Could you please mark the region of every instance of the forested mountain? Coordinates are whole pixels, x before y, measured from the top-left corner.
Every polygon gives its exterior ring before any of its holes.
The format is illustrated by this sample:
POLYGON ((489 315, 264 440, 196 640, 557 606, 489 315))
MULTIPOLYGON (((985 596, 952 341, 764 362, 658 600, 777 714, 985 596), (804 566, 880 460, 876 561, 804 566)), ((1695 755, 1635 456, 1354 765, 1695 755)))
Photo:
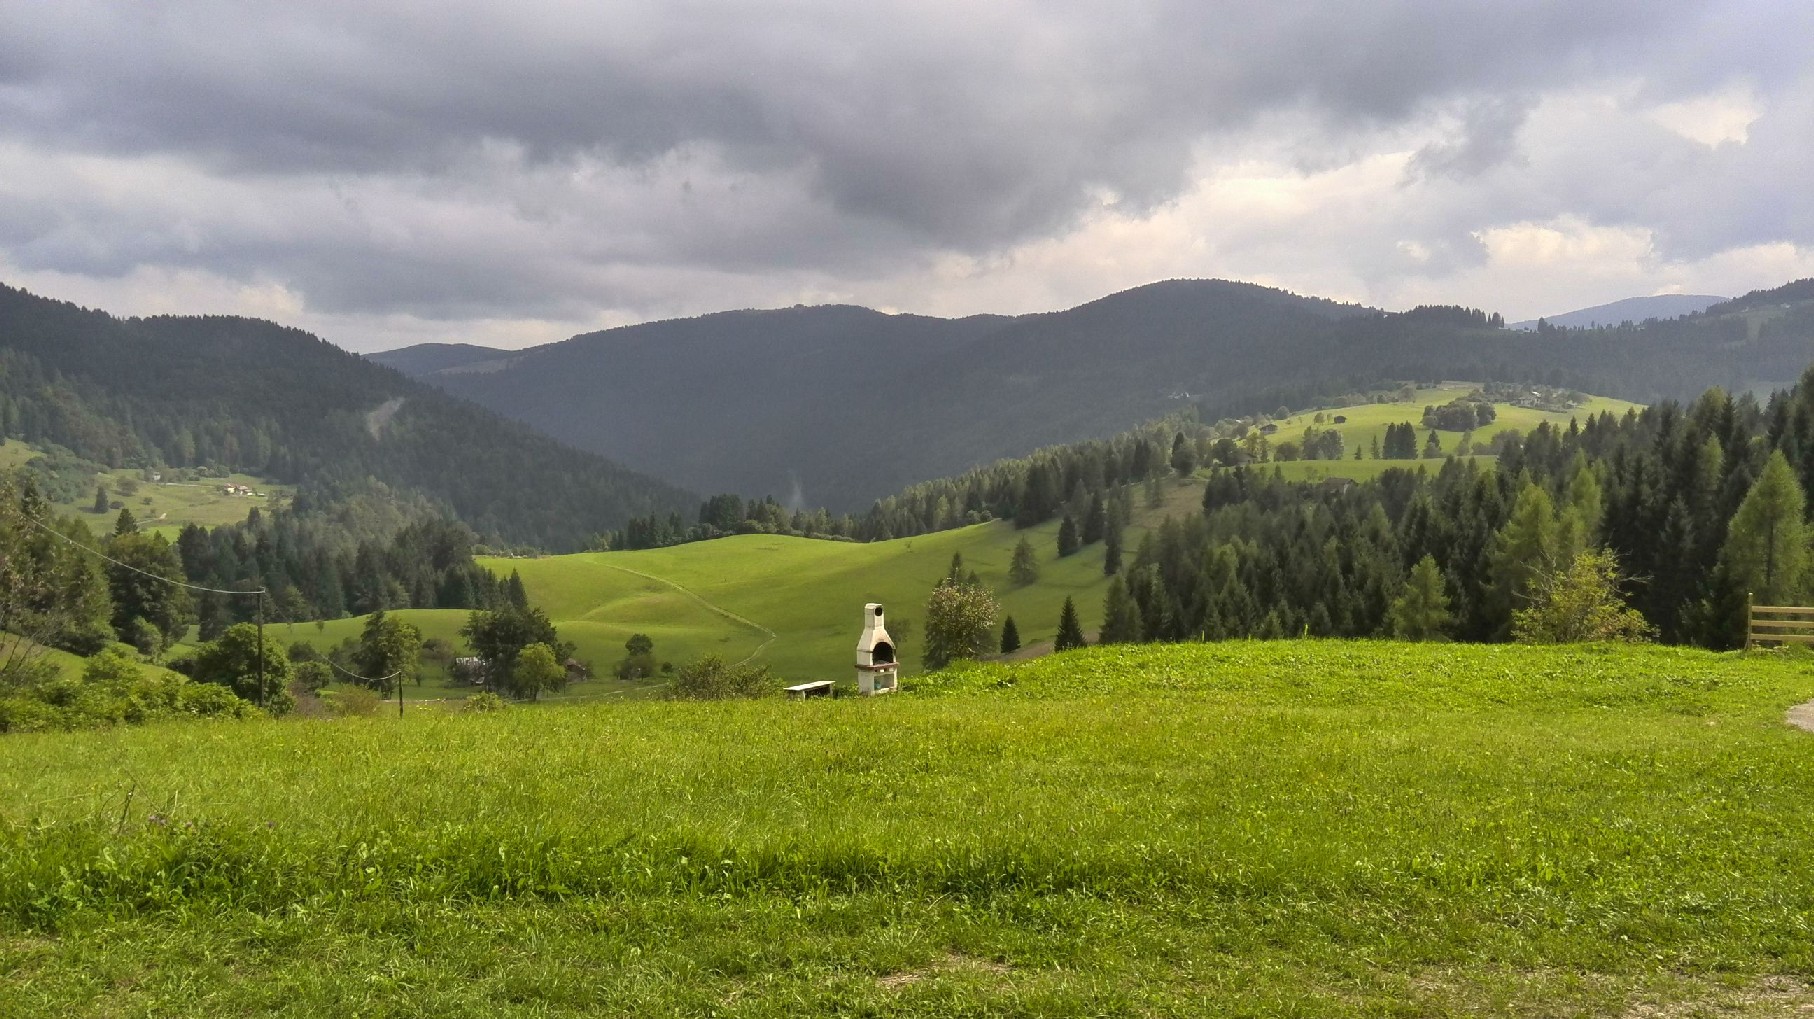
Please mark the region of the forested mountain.
POLYGON ((352 493, 368 494, 374 482, 404 498, 418 498, 467 524, 486 542, 574 549, 634 516, 695 506, 696 499, 675 487, 571 448, 299 331, 258 320, 222 317, 122 319, 0 285, 0 422, 7 436, 60 445, 108 466, 221 466, 299 485, 303 500, 326 507, 352 493))
MULTIPOLYGON (((1814 298, 1801 283, 1715 306, 1699 316, 1600 329, 1516 331, 1478 310, 1436 307, 1390 314, 1224 281, 1168 281, 1121 293, 1060 313, 947 320, 839 307, 733 312, 611 330, 422 373, 424 379, 568 442, 695 489, 775 495, 785 503, 854 512, 905 486, 1050 444, 1104 436, 1181 409, 1194 409, 1207 419, 1274 409, 1394 379, 1460 378, 1544 382, 1644 402, 1693 397, 1714 384, 1735 392, 1764 392, 1791 384, 1814 355, 1814 298)), ((408 350, 381 356, 390 363, 419 368, 433 359, 408 350)))

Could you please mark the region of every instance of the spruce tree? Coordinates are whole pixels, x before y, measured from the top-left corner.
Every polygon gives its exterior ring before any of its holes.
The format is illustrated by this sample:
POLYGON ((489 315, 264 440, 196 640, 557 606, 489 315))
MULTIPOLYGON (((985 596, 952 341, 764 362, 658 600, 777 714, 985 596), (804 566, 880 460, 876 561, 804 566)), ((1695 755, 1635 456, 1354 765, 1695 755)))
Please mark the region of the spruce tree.
POLYGON ((1016 586, 1026 586, 1036 582, 1039 576, 1035 553, 1032 545, 1023 534, 1013 552, 1009 568, 1009 581, 1016 586))
POLYGON ((1007 616, 1004 621, 1000 644, 1000 654, 1010 654, 1020 649, 1021 643, 1016 624, 1012 616, 1007 616))
POLYGON ((1082 632, 1073 599, 1067 595, 1062 609, 1057 633, 1054 640, 1054 651, 1061 652, 1086 646, 1082 632))
POLYGON ((1123 535, 1119 526, 1113 526, 1105 533, 1104 544, 1105 545, 1103 571, 1105 575, 1114 576, 1120 572, 1123 553, 1123 535))
POLYGON ((116 519, 113 534, 117 536, 136 533, 139 528, 135 517, 129 508, 123 507, 116 519))
POLYGON ((1170 455, 1170 464, 1181 478, 1190 476, 1196 468, 1196 454, 1194 446, 1180 431, 1175 436, 1170 455))
POLYGON ((1114 575, 1110 581, 1104 604, 1104 620, 1099 637, 1099 644, 1126 643, 1138 641, 1140 637, 1140 619, 1138 607, 1129 594, 1122 577, 1114 575))
POLYGON ((1078 551, 1081 546, 1077 528, 1071 517, 1067 513, 1063 518, 1057 536, 1057 552, 1059 557, 1067 557, 1078 551))
POLYGON ((1082 525, 1082 543, 1088 545, 1103 540, 1107 529, 1107 509, 1101 493, 1097 492, 1093 496, 1082 525))
POLYGON ((97 485, 93 506, 93 512, 97 514, 105 514, 109 508, 109 500, 107 491, 104 485, 97 485))

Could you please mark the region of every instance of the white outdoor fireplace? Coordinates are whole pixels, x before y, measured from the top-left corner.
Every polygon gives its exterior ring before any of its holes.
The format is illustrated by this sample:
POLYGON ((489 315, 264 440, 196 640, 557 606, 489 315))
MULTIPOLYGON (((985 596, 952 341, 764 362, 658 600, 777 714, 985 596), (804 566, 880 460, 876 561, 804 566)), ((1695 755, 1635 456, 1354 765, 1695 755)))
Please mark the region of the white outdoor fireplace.
POLYGON ((869 602, 864 609, 864 627, 856 648, 856 664, 859 692, 866 696, 895 692, 897 688, 898 676, 897 647, 885 629, 883 604, 869 602))

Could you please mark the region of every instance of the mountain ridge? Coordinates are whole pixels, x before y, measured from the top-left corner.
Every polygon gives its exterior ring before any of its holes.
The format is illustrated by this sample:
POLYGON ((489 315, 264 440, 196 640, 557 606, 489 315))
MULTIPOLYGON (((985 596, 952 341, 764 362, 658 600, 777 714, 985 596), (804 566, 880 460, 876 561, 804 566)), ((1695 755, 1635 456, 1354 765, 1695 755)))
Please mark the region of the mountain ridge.
POLYGON ((1232 281, 1168 279, 1053 312, 954 319, 890 314, 848 305, 732 311, 593 332, 482 362, 488 370, 424 372, 424 380, 558 438, 695 490, 778 496, 788 502, 854 512, 909 485, 1047 445, 1100 437, 1176 412, 1223 417, 1311 401, 1395 379, 1476 378, 1562 385, 1643 402, 1694 394, 1712 384, 1743 392, 1787 385, 1814 356, 1814 325, 1787 313, 1761 328, 1730 315, 1706 315, 1550 335, 1501 328, 1483 311, 1439 306, 1392 313, 1232 281))

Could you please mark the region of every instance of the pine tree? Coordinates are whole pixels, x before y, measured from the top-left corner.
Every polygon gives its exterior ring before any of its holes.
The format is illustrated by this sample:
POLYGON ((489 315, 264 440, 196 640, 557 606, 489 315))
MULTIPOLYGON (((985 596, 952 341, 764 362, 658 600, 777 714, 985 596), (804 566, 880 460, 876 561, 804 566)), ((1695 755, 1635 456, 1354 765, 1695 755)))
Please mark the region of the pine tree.
POLYGON ((1023 534, 1013 552, 1009 568, 1009 581, 1016 586, 1025 586, 1035 583, 1039 576, 1035 553, 1032 545, 1023 534))
POLYGON ((118 536, 136 533, 139 528, 135 517, 129 508, 123 507, 117 517, 113 532, 114 536, 118 536))
POLYGON ((93 512, 97 514, 105 514, 109 509, 109 500, 107 491, 104 485, 97 485, 93 506, 93 512))
POLYGON ((1057 633, 1054 640, 1054 651, 1061 652, 1086 646, 1082 632, 1073 599, 1067 595, 1062 609, 1057 633))
POLYGON ((1114 576, 1120 572, 1123 553, 1123 536, 1121 528, 1117 525, 1109 528, 1105 534, 1104 543, 1104 558, 1103 571, 1105 575, 1114 576))
POLYGON ((1059 557, 1067 557, 1078 551, 1081 546, 1076 525, 1067 513, 1063 518, 1057 536, 1057 550, 1059 557))
POLYGON ((1181 478, 1190 476, 1196 468, 1196 454, 1194 446, 1180 431, 1175 436, 1170 455, 1170 464, 1181 478))
POLYGON ((1411 571, 1398 598, 1391 604, 1390 619, 1393 635, 1401 639, 1419 641, 1444 639, 1447 630, 1453 621, 1444 587, 1442 575, 1433 557, 1426 553, 1411 571))
POLYGON ((954 551, 945 578, 945 583, 957 585, 963 583, 964 565, 961 551, 954 551))
POLYGON ((529 602, 523 582, 518 572, 514 568, 506 583, 506 597, 511 606, 517 609, 526 611, 529 607, 529 602))
POLYGON ((1004 621, 1000 642, 1000 654, 1010 654, 1020 649, 1021 643, 1016 624, 1012 616, 1007 616, 1004 621))
POLYGON ((1099 636, 1099 643, 1104 644, 1136 642, 1140 637, 1140 619, 1138 607, 1130 596, 1122 577, 1114 575, 1110 581, 1104 601, 1104 620, 1099 636))
POLYGON ((1107 519, 1108 515, 1106 505, 1100 492, 1096 492, 1085 515, 1082 530, 1082 541, 1084 545, 1093 544, 1104 539, 1108 524, 1107 519))

